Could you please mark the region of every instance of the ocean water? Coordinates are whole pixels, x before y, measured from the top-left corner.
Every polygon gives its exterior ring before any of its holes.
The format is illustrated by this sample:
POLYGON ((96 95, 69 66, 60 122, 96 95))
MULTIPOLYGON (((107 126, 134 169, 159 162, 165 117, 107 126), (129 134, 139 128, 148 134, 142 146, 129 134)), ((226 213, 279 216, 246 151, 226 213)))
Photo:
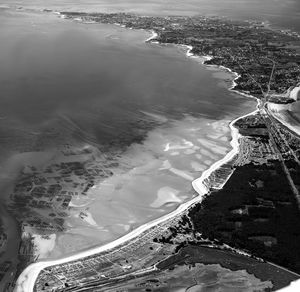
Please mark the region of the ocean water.
MULTIPOLYGON (((66 224, 68 232, 49 235, 50 244, 36 236, 37 249, 42 251, 39 258, 54 258, 115 239, 139 225, 169 212, 194 195, 190 182, 230 150, 228 122, 234 118, 253 110, 256 102, 226 90, 231 85, 232 75, 201 65, 199 60, 186 58, 184 48, 143 43, 151 34, 145 31, 127 30, 119 27, 99 24, 88 25, 65 20, 52 13, 42 13, 42 9, 112 12, 126 11, 143 14, 176 15, 192 15, 197 14, 224 15, 230 17, 270 20, 274 25, 298 29, 299 6, 297 1, 216 1, 183 1, 176 0, 168 1, 99 1, 35 0, 11 1, 0 0, 0 183, 2 198, 21 168, 34 163, 42 172, 44 166, 60 161, 59 149, 91 147, 98 153, 92 157, 92 162, 101 165, 105 156, 116 156, 117 164, 110 178, 97 181, 86 198, 74 198, 66 224), (79 216, 82 212, 88 215, 83 221, 79 216)), ((5 212, 0 212, 1 220, 10 231, 9 240, 16 243, 19 235, 15 220, 5 212)), ((17 255, 17 250, 10 249, 10 255, 17 255)), ((15 269, 18 260, 15 260, 11 270, 15 269)))
MULTIPOLYGON (((66 148, 94 147, 100 154, 93 157, 96 163, 101 163, 99 156, 117 154, 118 165, 113 171, 114 175, 106 180, 98 180, 86 199, 78 198, 72 200, 71 216, 67 220, 68 233, 55 234, 55 246, 40 257, 55 257, 97 244, 113 240, 139 225, 169 212, 181 203, 195 195, 191 188, 191 181, 230 150, 230 133, 228 127, 229 121, 242 114, 252 111, 256 102, 226 90, 231 85, 232 75, 201 65, 199 60, 187 58, 183 47, 154 45, 143 42, 151 34, 145 31, 127 30, 117 26, 78 23, 62 19, 52 13, 43 13, 42 9, 113 12, 122 11, 144 14, 175 15, 192 15, 196 14, 223 15, 230 17, 269 20, 275 25, 297 29, 299 12, 297 1, 250 1, 184 1, 73 1, 4 1, 0 0, 0 87, 0 138, 1 184, 7 183, 7 169, 10 165, 10 159, 19 153, 30 153, 33 160, 42 164, 42 156, 34 153, 53 153, 54 159, 49 161, 49 154, 45 155, 45 164, 50 165, 59 159, 58 150, 66 148), (78 215, 82 212, 89 215, 84 220, 78 215)), ((18 158, 18 168, 30 163, 18 158)))
POLYGON ((237 19, 256 19, 264 21, 269 21, 275 26, 292 29, 300 32, 299 18, 300 14, 300 2, 297 0, 232 0, 189 0, 185 1, 177 0, 150 0, 146 1, 138 0, 102 0, 98 1, 92 0, 53 0, 49 1, 45 0, 1 0, 0 5, 7 5, 17 7, 24 7, 41 9, 46 8, 61 10, 89 11, 112 12, 118 12, 122 11, 142 14, 167 15, 192 15, 199 14, 224 16, 237 19))
POLYGON ((129 31, 115 26, 101 25, 84 25, 63 20, 54 15, 38 13, 9 11, 3 10, 1 14, 0 38, 1 44, 0 59, 1 63, 0 74, 1 93, 0 106, 1 125, 0 132, 2 152, 23 149, 27 151, 52 147, 71 141, 82 140, 88 143, 103 144, 110 142, 129 145, 134 141, 143 138, 147 132, 157 124, 155 120, 148 122, 149 118, 142 111, 157 113, 173 119, 183 118, 184 114, 189 114, 219 119, 239 108, 243 101, 235 98, 230 98, 231 94, 216 85, 209 72, 200 67, 198 63, 184 57, 184 50, 145 44, 143 40, 149 37, 149 33, 142 31, 129 31))
MULTIPOLYGON (((195 195, 192 190, 191 181, 230 150, 230 135, 228 124, 230 120, 253 109, 256 102, 226 90, 232 82, 232 75, 212 68, 208 70, 198 60, 185 57, 186 49, 182 47, 146 44, 145 40, 150 36, 150 32, 126 29, 116 26, 97 24, 89 25, 62 19, 57 15, 29 9, 21 10, 2 8, 0 12, 0 41, 1 45, 0 60, 0 83, 1 87, 0 110, 1 184, 14 177, 13 171, 7 172, 7 167, 14 165, 16 172, 27 165, 36 165, 41 174, 49 166, 61 160, 60 150, 92 147, 94 156, 85 158, 100 166, 107 164, 104 157, 112 158, 118 163, 112 170, 113 176, 105 180, 98 179, 86 197, 74 198, 65 226, 69 232, 55 234, 56 246, 39 257, 55 257, 97 244, 113 240, 139 225, 145 223, 173 210, 181 203, 195 195), (31 160, 13 158, 19 153, 32 153, 31 160), (89 217, 82 218, 82 212, 89 217)), ((50 218, 48 212, 42 215, 50 218)), ((67 159, 77 160, 76 156, 67 159)))

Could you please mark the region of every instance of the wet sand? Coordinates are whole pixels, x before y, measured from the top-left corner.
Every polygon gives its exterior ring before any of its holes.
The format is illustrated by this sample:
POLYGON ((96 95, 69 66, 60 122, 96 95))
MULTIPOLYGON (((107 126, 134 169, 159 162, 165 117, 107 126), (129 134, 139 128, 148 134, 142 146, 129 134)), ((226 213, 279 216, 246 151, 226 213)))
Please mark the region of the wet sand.
MULTIPOLYGON (((47 254, 47 258, 55 258, 116 239, 139 226, 174 210, 181 204, 196 196, 190 183, 231 150, 230 142, 231 136, 228 124, 233 118, 247 111, 248 107, 253 107, 255 102, 241 97, 237 94, 228 92, 227 88, 231 86, 233 74, 212 68, 214 76, 196 59, 185 58, 185 51, 182 47, 168 46, 161 47, 154 44, 144 44, 146 32, 129 31, 119 27, 98 25, 92 27, 92 33, 104 33, 108 29, 109 35, 114 35, 118 38, 111 39, 119 47, 121 39, 128 35, 139 58, 143 50, 150 51, 159 56, 158 60, 166 65, 165 72, 169 72, 169 62, 180 67, 183 74, 188 73, 191 79, 181 79, 182 87, 178 87, 177 76, 166 80, 160 85, 154 77, 153 83, 155 95, 149 96, 149 84, 143 91, 147 93, 141 100, 136 97, 139 109, 135 104, 135 99, 129 98, 128 104, 135 106, 130 111, 124 110, 126 117, 130 115, 138 118, 137 123, 151 123, 153 128, 143 129, 143 142, 133 143, 121 150, 117 168, 110 170, 115 174, 107 179, 98 181, 85 197, 74 197, 71 202, 70 215, 65 222, 66 232, 56 234, 56 247, 47 254), (206 80, 203 74, 208 74, 212 89, 208 98, 204 97, 210 85, 204 88, 195 84, 206 80), (160 89, 162 89, 165 100, 161 98, 160 89), (215 82, 219 83, 216 87, 215 82)), ((70 133, 78 133, 85 138, 84 143, 96 141, 89 127, 93 121, 103 131, 107 141, 114 140, 116 132, 130 139, 131 132, 127 133, 127 126, 135 123, 129 120, 119 123, 124 112, 115 111, 116 99, 112 112, 108 106, 108 113, 100 112, 100 122, 96 113, 86 115, 89 119, 86 125, 81 120, 81 112, 76 109, 71 113, 60 114, 67 126, 64 130, 64 137, 70 138, 70 133), (88 126, 88 133, 84 132, 84 126, 88 126)), ((141 71, 157 70, 146 61, 150 68, 141 71)), ((129 82, 136 91, 135 83, 130 78, 129 82)), ((102 163, 96 156, 94 163, 102 163)), ((105 140, 101 135, 100 142, 105 140)), ((82 29, 81 24, 74 24, 78 26, 82 29)), ((84 145, 82 141, 77 145, 84 145)))
POLYGON ((88 192, 85 200, 80 198, 72 200, 71 217, 66 219, 67 233, 58 235, 57 245, 52 255, 54 257, 86 247, 90 244, 89 236, 93 238, 95 242, 102 244, 113 240, 136 227, 172 211, 181 204, 189 200, 196 195, 192 189, 191 182, 212 164, 225 155, 230 149, 230 132, 228 126, 229 120, 213 121, 191 117, 187 117, 181 121, 170 121, 168 126, 164 125, 150 132, 142 144, 132 144, 122 155, 118 161, 119 165, 118 169, 113 170, 114 175, 98 183, 88 192), (90 220, 78 216, 79 212, 89 213, 90 220), (84 236, 87 242, 83 241, 84 236))
MULTIPOLYGON (((222 82, 216 87, 215 80, 222 80, 223 75, 214 79, 206 69, 193 60, 185 58, 181 47, 160 47, 153 44, 143 44, 145 32, 129 32, 124 29, 98 25, 89 29, 87 42, 93 39, 92 48, 95 46, 94 39, 98 34, 104 33, 105 37, 98 43, 109 41, 113 49, 106 45, 102 53, 113 54, 113 64, 120 69, 119 57, 125 55, 120 46, 128 42, 127 37, 131 42, 129 48, 125 47, 126 57, 131 56, 129 51, 134 50, 131 58, 138 57, 137 67, 142 68, 142 72, 134 73, 135 67, 130 64, 132 75, 125 83, 123 79, 129 65, 125 62, 121 67, 126 69, 116 76, 113 72, 112 81, 121 80, 121 90, 117 92, 109 92, 110 100, 104 95, 104 101, 99 103, 100 98, 95 96, 82 102, 81 97, 87 93, 82 91, 75 102, 70 100, 69 91, 64 86, 63 93, 69 97, 60 108, 54 110, 55 116, 48 120, 43 116, 44 108, 38 109, 34 120, 35 124, 41 116, 42 128, 31 127, 32 120, 27 120, 27 116, 18 117, 34 136, 34 144, 43 149, 47 143, 62 145, 68 141, 72 147, 86 143, 100 143, 104 141, 112 141, 120 135, 129 141, 121 152, 118 168, 112 170, 114 175, 104 181, 99 181, 89 192, 86 200, 82 198, 74 198, 70 212, 65 224, 67 232, 55 234, 55 247, 43 249, 40 238, 36 235, 36 244, 42 257, 55 258, 97 245, 112 241, 145 223, 168 214, 195 196, 191 182, 229 151, 231 135, 228 125, 230 120, 254 107, 254 102, 246 100, 238 95, 227 91, 228 82, 222 82), (130 132, 134 123, 151 124, 143 128, 135 128, 130 132), (139 75, 146 82, 142 88, 136 79, 139 75), (142 131, 137 142, 130 135, 142 131), (60 130, 63 130, 61 136, 52 140, 60 130), (100 125, 95 132, 91 125, 100 125), (91 102, 93 109, 85 111, 91 102), (57 125, 63 120, 63 128, 57 125), (48 132, 54 125, 54 132, 48 132), (124 101, 124 91, 128 100, 124 101), (138 117, 133 122, 130 117, 138 117), (170 71, 175 73, 168 78, 170 71), (179 79, 181 86, 177 87, 179 79), (67 110, 71 106, 72 110, 67 110)), ((85 85, 85 91, 92 83, 85 83, 85 70, 75 77, 85 85)), ((62 52, 69 47, 60 35, 59 41, 63 42, 62 52)), ((38 93, 29 103, 35 104, 41 97, 38 93)), ((38 152, 32 157, 46 164, 38 152)), ((90 53, 89 46, 79 47, 83 52, 90 53)), ((85 27, 80 26, 79 32, 86 34, 85 27)), ((45 77, 37 87, 44 88, 45 77)), ((84 57, 79 63, 82 67, 86 60, 84 57)), ((95 53, 97 58, 99 48, 97 43, 95 53)), ((48 108, 52 110, 52 98, 48 108)), ((41 25, 39 16, 36 26, 41 25)), ((97 88, 98 95, 102 88, 97 88)), ((73 25, 68 23, 67 29, 73 25)), ((77 50, 72 56, 77 56, 77 50)), ((71 79, 69 86, 73 84, 71 79)))

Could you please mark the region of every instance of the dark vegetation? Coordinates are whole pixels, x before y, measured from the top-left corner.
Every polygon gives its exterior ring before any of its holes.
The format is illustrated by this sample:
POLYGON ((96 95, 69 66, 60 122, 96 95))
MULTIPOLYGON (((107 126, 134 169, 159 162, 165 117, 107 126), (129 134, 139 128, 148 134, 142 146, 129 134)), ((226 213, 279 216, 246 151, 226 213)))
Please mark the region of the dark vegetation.
MULTIPOLYGON (((274 64, 276 65, 276 69, 270 85, 273 90, 279 93, 300 82, 300 57, 297 51, 299 47, 299 38, 296 33, 273 30, 261 23, 256 22, 234 21, 222 18, 197 16, 193 17, 182 17, 178 16, 162 17, 141 16, 132 14, 120 13, 107 14, 101 13, 63 12, 64 17, 71 19, 80 19, 83 21, 90 21, 113 24, 119 24, 129 28, 152 30, 156 31, 158 35, 154 41, 161 43, 170 43, 175 44, 188 45, 193 47, 192 53, 196 55, 208 55, 214 57, 210 60, 204 62, 209 65, 215 65, 227 67, 236 72, 240 75, 235 89, 242 91, 249 92, 253 95, 261 97, 262 90, 267 91, 270 73, 274 64), (255 78, 249 78, 250 75, 255 78)), ((284 101, 282 96, 280 102, 291 102, 288 99, 284 101)))
POLYGON ((267 263, 251 258, 247 258, 238 254, 226 251, 204 247, 194 246, 189 245, 181 249, 179 253, 166 259, 158 264, 158 268, 163 270, 168 269, 173 269, 175 265, 191 264, 200 263, 205 264, 205 265, 218 263, 223 267, 234 271, 246 269, 247 273, 253 274, 263 281, 271 280, 274 286, 272 290, 276 290, 285 287, 292 281, 298 278, 294 275, 267 263))
POLYGON ((201 232, 203 236, 212 239, 216 239, 233 247, 249 250, 254 255, 289 268, 300 273, 300 253, 297 251, 300 245, 300 213, 296 201, 278 161, 274 161, 268 165, 258 165, 250 164, 238 167, 230 179, 226 184, 222 190, 212 192, 210 196, 207 196, 201 205, 199 204, 192 209, 189 214, 194 226, 195 230, 201 232), (263 181, 265 185, 260 188, 256 187, 253 183, 258 180, 263 181))

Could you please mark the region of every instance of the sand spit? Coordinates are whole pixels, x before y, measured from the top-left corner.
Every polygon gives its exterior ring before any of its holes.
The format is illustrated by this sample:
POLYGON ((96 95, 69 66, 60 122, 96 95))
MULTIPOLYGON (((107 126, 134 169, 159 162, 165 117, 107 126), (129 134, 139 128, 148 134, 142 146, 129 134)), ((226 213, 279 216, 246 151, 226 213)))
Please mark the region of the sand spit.
POLYGON ((295 280, 297 281, 290 282, 292 283, 288 286, 282 289, 278 290, 278 292, 295 292, 300 291, 300 280, 295 280))
MULTIPOLYGON (((178 206, 178 208, 170 213, 140 226, 134 230, 127 234, 107 244, 76 253, 67 257, 56 260, 40 261, 30 265, 22 272, 17 281, 15 291, 18 292, 29 292, 33 290, 36 280, 41 270, 53 265, 57 265, 71 261, 77 260, 82 258, 113 249, 138 236, 149 229, 159 224, 169 221, 170 219, 182 214, 192 207, 196 203, 201 202, 205 194, 209 193, 209 190, 204 182, 211 174, 213 172, 225 163, 230 161, 238 152, 239 148, 239 139, 240 135, 237 129, 233 126, 236 121, 242 118, 256 113, 259 110, 257 109, 252 112, 236 119, 231 122, 229 126, 231 130, 232 138, 231 142, 232 150, 227 155, 203 172, 200 177, 192 182, 192 186, 199 195, 178 206)), ((192 47, 188 47, 189 49, 187 53, 187 57, 196 57, 190 53, 192 47)), ((156 270, 155 266, 150 268, 150 270, 156 270)), ((229 89, 232 90, 235 85, 233 80, 233 86, 229 89)), ((150 39, 150 40, 154 38, 154 32, 150 39)), ((234 80, 238 79, 238 75, 237 75, 234 80)), ((251 97, 250 95, 242 94, 251 97)))
POLYGON ((291 91, 290 94, 290 98, 294 99, 296 101, 300 99, 299 97, 300 87, 300 86, 296 86, 298 87, 294 87, 291 91))
MULTIPOLYGON (((291 103, 285 104, 280 104, 269 102, 266 104, 267 108, 274 118, 275 118, 282 124, 298 135, 300 136, 300 125, 298 125, 298 122, 293 123, 289 122, 294 118, 289 114, 292 112, 292 105, 291 103)), ((285 93, 286 97, 288 97, 292 99, 296 102, 300 99, 299 95, 300 91, 300 85, 298 84, 299 85, 295 87, 291 89, 291 88, 285 93)))
POLYGON ((291 108, 291 104, 277 104, 269 102, 268 102, 266 106, 270 113, 274 118, 293 132, 299 136, 300 136, 300 126, 297 122, 293 123, 292 123, 288 120, 293 119, 291 115, 290 116, 291 108))
MULTIPOLYGON (((153 30, 151 32, 152 34, 149 38, 145 40, 145 42, 149 42, 155 39, 157 39, 155 38, 159 35, 153 30)), ((157 42, 151 42, 154 43, 159 43, 157 42)))

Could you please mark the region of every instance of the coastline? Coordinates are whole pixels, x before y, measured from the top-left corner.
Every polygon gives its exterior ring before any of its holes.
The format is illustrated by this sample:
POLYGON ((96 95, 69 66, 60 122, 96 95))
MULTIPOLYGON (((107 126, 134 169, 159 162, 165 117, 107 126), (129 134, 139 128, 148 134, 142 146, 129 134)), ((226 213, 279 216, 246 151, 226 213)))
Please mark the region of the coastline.
MULTIPOLYGON (((292 113, 291 107, 291 103, 287 104, 280 104, 269 102, 267 102, 266 107, 267 109, 274 118, 283 125, 289 129, 297 135, 300 136, 300 126, 294 125, 291 123, 287 121, 288 115, 292 117, 290 113, 292 113)), ((298 85, 291 90, 288 91, 288 93, 289 97, 294 100, 295 103, 299 102, 299 98, 298 98, 300 91, 300 86, 298 85)))
MULTIPOLYGON (((145 40, 145 43, 150 42, 158 36, 158 34, 153 30, 149 31, 153 34, 148 38, 145 40)), ((154 43, 159 43, 157 42, 151 42, 154 43)))
MULTIPOLYGON (((240 78, 242 76, 241 75, 229 68, 224 66, 213 65, 209 64, 205 64, 205 62, 213 59, 213 56, 208 55, 200 56, 196 55, 190 52, 193 50, 193 47, 189 45, 179 45, 187 48, 186 56, 189 57, 193 58, 202 59, 201 62, 201 64, 206 66, 209 67, 213 67, 219 69, 227 71, 235 76, 233 80, 232 79, 232 84, 228 89, 228 90, 236 93, 243 96, 250 98, 256 99, 257 102, 260 102, 259 101, 256 97, 241 91, 236 90, 234 89, 236 86, 237 85, 236 80, 240 78)), ((153 43, 158 43, 156 42, 155 42, 153 43)))
POLYGON ((270 114, 279 122, 290 130, 296 135, 300 136, 300 126, 296 126, 290 123, 286 120, 286 116, 289 115, 289 110, 284 108, 284 105, 277 104, 273 104, 269 102, 268 102, 266 106, 270 114), (276 109, 275 110, 273 105, 276 105, 276 109))
MULTIPOLYGON (((234 123, 238 120, 250 115, 252 115, 258 112, 259 101, 256 97, 234 90, 236 84, 235 80, 240 77, 237 73, 228 68, 224 67, 223 68, 231 72, 236 76, 232 82, 232 86, 227 89, 238 94, 257 99, 257 104, 256 109, 253 111, 237 118, 230 122, 229 126, 232 138, 230 142, 232 149, 220 160, 216 162, 203 172, 199 178, 195 179, 192 183, 193 188, 198 194, 197 196, 186 202, 178 206, 174 211, 154 220, 142 225, 134 230, 115 240, 107 244, 80 252, 61 259, 36 262, 28 266, 20 275, 16 283, 15 291, 20 292, 18 291, 28 292, 33 290, 36 280, 41 270, 50 266, 56 265, 75 260, 95 254, 114 249, 123 244, 137 237, 144 232, 151 228, 155 227, 156 225, 164 223, 182 214, 190 209, 195 203, 201 203, 204 196, 209 193, 209 190, 203 182, 217 169, 222 165, 230 161, 239 151, 239 141, 240 135, 238 130, 234 127, 234 123)), ((223 66, 209 65, 204 64, 205 60, 213 58, 210 56, 197 56, 191 53, 192 48, 191 46, 181 45, 188 48, 186 55, 187 57, 200 58, 204 58, 203 64, 206 66, 215 66, 222 69, 222 67, 223 66)), ((152 29, 152 36, 145 41, 149 42, 157 37, 159 35, 152 29)), ((225 179, 221 187, 227 182, 233 172, 225 179)), ((160 42, 151 42, 155 44, 160 42)), ((155 266, 151 269, 156 269, 155 266)))

